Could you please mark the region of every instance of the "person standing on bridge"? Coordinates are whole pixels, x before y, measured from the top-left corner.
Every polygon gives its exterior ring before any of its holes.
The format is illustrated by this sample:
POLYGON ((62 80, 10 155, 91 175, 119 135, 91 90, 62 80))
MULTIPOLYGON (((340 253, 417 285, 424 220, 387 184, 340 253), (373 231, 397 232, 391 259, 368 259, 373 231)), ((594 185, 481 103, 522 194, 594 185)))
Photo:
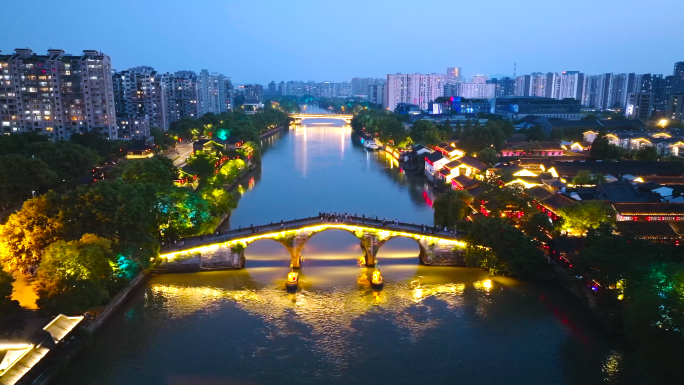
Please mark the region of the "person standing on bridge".
POLYGON ((281 221, 280 228, 283 229, 284 227, 284 223, 282 219, 281 221))

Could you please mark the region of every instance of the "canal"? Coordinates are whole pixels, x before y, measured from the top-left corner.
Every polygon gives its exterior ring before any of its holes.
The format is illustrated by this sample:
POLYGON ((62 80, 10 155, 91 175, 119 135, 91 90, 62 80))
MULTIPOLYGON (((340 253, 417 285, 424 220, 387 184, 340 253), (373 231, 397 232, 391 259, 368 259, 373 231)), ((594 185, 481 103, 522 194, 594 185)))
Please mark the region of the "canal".
MULTIPOLYGON (((284 279, 289 270, 289 253, 276 241, 256 241, 246 249, 246 268, 242 270, 154 276, 111 321, 68 368, 58 382, 62 384, 302 384, 315 383, 348 384, 623 384, 624 365, 621 350, 604 336, 566 294, 552 288, 523 283, 508 278, 492 278, 480 269, 419 266, 417 245, 410 239, 392 239, 378 253, 378 262, 386 283, 382 292, 370 289, 366 272, 356 264, 363 252, 356 237, 343 231, 331 230, 316 235, 304 246, 299 292, 289 295, 284 289, 284 279)), ((351 137, 350 129, 334 121, 316 120, 267 140, 261 168, 241 186, 239 205, 230 218, 230 228, 311 216, 321 211, 363 214, 432 225, 432 191, 422 177, 406 175, 382 152, 369 153, 351 137)))

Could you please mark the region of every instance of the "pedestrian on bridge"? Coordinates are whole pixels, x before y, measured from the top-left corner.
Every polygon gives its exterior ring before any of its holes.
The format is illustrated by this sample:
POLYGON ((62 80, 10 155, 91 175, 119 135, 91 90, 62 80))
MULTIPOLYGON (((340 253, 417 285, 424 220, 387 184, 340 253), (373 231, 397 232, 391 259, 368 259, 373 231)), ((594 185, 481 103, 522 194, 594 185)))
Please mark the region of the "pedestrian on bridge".
POLYGON ((281 223, 280 226, 282 230, 284 228, 284 224, 283 220, 281 220, 281 223))

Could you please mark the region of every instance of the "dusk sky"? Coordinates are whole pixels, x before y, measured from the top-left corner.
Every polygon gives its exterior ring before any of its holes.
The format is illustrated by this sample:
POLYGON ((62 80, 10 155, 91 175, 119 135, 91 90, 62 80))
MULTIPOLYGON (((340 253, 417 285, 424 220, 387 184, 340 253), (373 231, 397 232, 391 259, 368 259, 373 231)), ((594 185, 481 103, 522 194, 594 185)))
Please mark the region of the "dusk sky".
POLYGON ((513 63, 517 61, 517 73, 577 70, 590 74, 604 72, 671 73, 675 61, 684 61, 684 38, 679 29, 684 8, 683 0, 577 0, 570 2, 542 0, 489 0, 479 1, 401 0, 387 1, 353 0, 332 2, 305 0, 237 0, 126 0, 112 1, 62 0, 45 7, 37 3, 28 10, 24 0, 4 0, 1 4, 0 50, 6 54, 18 47, 28 47, 43 55, 51 46, 76 54, 85 49, 98 49, 111 56, 114 68, 121 70, 140 65, 150 65, 162 72, 205 69, 231 76, 235 84, 289 80, 344 81, 356 77, 383 77, 388 73, 443 73, 448 66, 462 67, 467 77, 477 74, 513 75, 513 63))

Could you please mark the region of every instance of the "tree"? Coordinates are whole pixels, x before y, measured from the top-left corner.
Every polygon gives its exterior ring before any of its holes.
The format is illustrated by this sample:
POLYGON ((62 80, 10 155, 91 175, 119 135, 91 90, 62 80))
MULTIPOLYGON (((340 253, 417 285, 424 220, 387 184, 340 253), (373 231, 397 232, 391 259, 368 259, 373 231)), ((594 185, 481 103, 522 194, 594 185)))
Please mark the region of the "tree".
POLYGON ((150 257, 155 256, 158 249, 158 233, 160 226, 160 218, 173 214, 163 213, 164 207, 160 202, 161 190, 153 185, 144 183, 129 183, 118 181, 102 181, 89 186, 82 186, 63 195, 60 200, 60 218, 63 226, 61 239, 70 240, 78 239, 85 234, 90 233, 115 241, 115 248, 118 253, 131 257, 143 266, 148 262, 150 257))
POLYGON ((96 152, 90 149, 68 141, 58 141, 56 142, 45 142, 33 143, 27 146, 26 151, 26 155, 32 155, 43 160, 52 170, 56 172, 59 178, 63 180, 69 180, 78 178, 91 173, 94 166, 97 162, 98 156, 96 152))
POLYGON ((538 241, 545 241, 549 240, 549 236, 553 236, 557 227, 546 213, 539 212, 532 215, 524 221, 521 227, 525 234, 538 241))
POLYGON ((21 210, 9 216, 8 220, 4 225, 0 225, 0 262, 13 271, 21 270, 36 265, 40 262, 43 250, 50 244, 58 239, 63 227, 63 223, 59 215, 58 197, 54 194, 45 194, 26 201, 21 210))
POLYGON ((120 162, 112 172, 113 177, 129 182, 144 183, 151 183, 160 186, 172 186, 176 175, 176 171, 172 161, 165 157, 153 157, 155 158, 143 159, 127 160, 120 162))
POLYGON ((591 171, 589 170, 579 170, 576 175, 573 179, 572 181, 573 185, 587 185, 591 184, 592 178, 591 171))
POLYGON ((536 125, 535 125, 528 130, 526 134, 528 141, 544 141, 547 137, 545 132, 542 126, 536 125))
POLYGON ((410 133, 410 136, 413 142, 423 144, 427 146, 437 144, 443 140, 444 140, 442 132, 431 122, 423 120, 419 120, 414 124, 413 128, 410 133))
POLYGON ((490 166, 494 166, 498 161, 499 157, 497 151, 491 148, 487 148, 483 150, 482 150, 476 154, 477 158, 482 162, 490 166))
POLYGON ((643 147, 635 152, 634 157, 635 160, 646 161, 657 161, 658 159, 658 153, 656 148, 652 146, 645 146, 647 147, 643 147))
POLYGON ((559 142, 563 140, 565 135, 563 129, 559 128, 553 128, 551 131, 550 135, 550 139, 554 141, 558 141, 559 142))
POLYGON ((684 375, 684 369, 679 360, 684 354, 684 337, 681 332, 684 327, 684 264, 654 264, 644 273, 644 277, 640 280, 627 284, 626 294, 629 304, 626 309, 624 319, 627 338, 636 349, 635 354, 646 370, 653 383, 678 383, 684 375))
POLYGON ((624 154, 624 149, 614 145, 610 144, 608 138, 604 136, 596 138, 592 144, 590 155, 592 159, 597 160, 602 160, 621 159, 624 154))
POLYGON ((408 131, 404 127, 401 121, 395 118, 386 116, 378 119, 376 124, 377 128, 378 137, 382 143, 387 143, 398 144, 404 141, 408 136, 408 131))
POLYGON ((114 255, 111 249, 111 241, 91 234, 85 234, 80 240, 70 242, 58 241, 49 246, 45 251, 45 255, 38 272, 38 281, 36 287, 38 298, 37 303, 41 310, 52 314, 57 313, 65 313, 70 314, 87 309, 89 307, 100 305, 110 297, 106 288, 113 272, 111 264, 114 255))
POLYGON ((172 240, 181 237, 201 234, 207 230, 203 225, 211 220, 211 207, 208 201, 192 191, 187 189, 173 188, 169 188, 158 194, 158 200, 159 214, 157 219, 159 231, 164 238, 172 240))
POLYGON ((165 150, 175 146, 176 142, 169 134, 156 127, 150 127, 150 133, 154 140, 154 144, 163 150, 165 150))
POLYGON ((51 185, 57 182, 58 178, 57 174, 50 170, 49 166, 40 159, 31 159, 19 154, 12 154, 4 156, 0 156, 0 210, 6 209, 11 206, 21 202, 32 197, 33 193, 42 191, 51 185))
POLYGON ((201 177, 205 178, 213 175, 215 170, 214 164, 216 163, 216 159, 212 156, 203 154, 200 154, 188 159, 188 165, 201 177))
POLYGON ((434 222, 436 226, 443 227, 454 228, 457 224, 465 218, 470 210, 469 204, 473 201, 473 197, 468 192, 461 190, 456 191, 452 190, 438 196, 433 203, 434 217, 434 222))
POLYGON ((466 259, 470 266, 477 267, 489 267, 491 272, 497 274, 510 274, 525 279, 533 278, 546 267, 546 260, 543 253, 538 247, 538 243, 513 226, 506 220, 500 217, 491 216, 479 218, 472 223, 467 230, 466 240, 472 245, 483 246, 490 249, 486 252, 479 252, 471 253, 466 259))
POLYGON ((564 218, 563 230, 574 231, 584 234, 587 230, 597 228, 602 224, 607 223, 613 223, 615 220, 615 213, 611 206, 599 201, 584 201, 576 202, 569 206, 563 207, 559 209, 559 214, 564 218))
POLYGON ((11 274, 3 270, 2 264, 0 267, 0 319, 7 315, 11 314, 19 309, 19 305, 18 301, 12 300, 13 285, 14 279, 11 274))

